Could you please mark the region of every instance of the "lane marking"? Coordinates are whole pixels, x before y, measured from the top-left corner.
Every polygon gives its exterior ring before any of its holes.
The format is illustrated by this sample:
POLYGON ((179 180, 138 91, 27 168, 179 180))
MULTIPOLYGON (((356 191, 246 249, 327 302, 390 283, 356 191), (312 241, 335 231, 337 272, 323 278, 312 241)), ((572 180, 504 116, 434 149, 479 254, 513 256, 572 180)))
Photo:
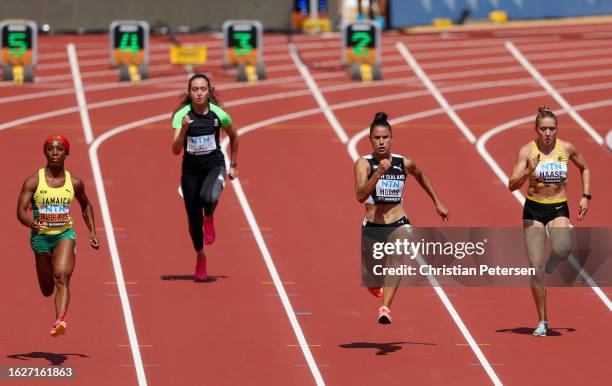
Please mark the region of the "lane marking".
POLYGON ((408 63, 415 73, 434 97, 446 112, 450 119, 454 122, 464 135, 472 144, 476 142, 476 137, 472 132, 459 117, 451 107, 433 83, 428 77, 416 61, 412 55, 406 48, 403 43, 397 43, 396 46, 402 56, 408 63))
POLYGON ((82 79, 81 78, 76 50, 74 44, 71 43, 67 45, 67 49, 74 86, 76 96, 85 137, 86 142, 89 146, 93 140, 93 135, 87 107, 87 103, 83 89, 82 79))
MULTIPOLYGON (((445 292, 439 284, 434 276, 428 275, 427 277, 438 296, 444 305, 466 340, 482 364, 490 378, 496 386, 502 386, 501 382, 489 364, 479 347, 476 345, 474 340, 452 304, 448 298, 445 292)), ((300 70, 305 79, 306 83, 312 83, 311 90, 318 90, 316 83, 310 74, 307 68, 302 64, 303 71, 300 70)), ((447 107, 445 109, 449 115, 450 107, 444 98, 436 91, 434 85, 433 89, 439 97, 438 101, 447 107)), ((299 69, 301 63, 298 56, 293 53, 292 57, 299 69)), ((417 260, 420 265, 426 265, 425 260, 419 255, 416 256, 417 260)), ((463 134, 467 136, 471 135, 473 139, 472 144, 475 140, 475 138, 469 129, 466 128, 467 132, 463 134)), ((356 161, 358 157, 353 157, 353 155, 347 148, 347 150, 353 161, 356 161)), ((408 57, 413 59, 408 52, 408 57)), ((433 84, 427 79, 432 87, 433 84)), ((405 54, 408 51, 404 48, 405 54)), ((333 123, 330 119, 330 122, 333 127, 333 123)), ((347 141, 342 141, 342 143, 347 143, 347 141)), ((421 69, 421 74, 424 75, 424 74, 421 69)), ((402 56, 406 57, 403 52, 402 56)), ((401 46, 399 42, 397 46, 401 46)), ((422 76, 418 76, 423 80, 422 76)), ((454 114, 458 118, 459 117, 454 114)))
MULTIPOLYGON (((539 72, 523 55, 514 45, 513 43, 509 41, 505 43, 505 47, 509 50, 514 57, 530 74, 559 104, 565 111, 569 112, 569 114, 600 146, 604 143, 603 139, 591 125, 582 118, 560 93, 555 90, 555 89, 539 72)), ((603 50, 597 50, 600 52, 603 50)))
POLYGON ((97 145, 93 138, 86 102, 83 91, 74 45, 70 44, 67 49, 69 54, 74 81, 82 124, 86 140, 89 145, 93 140, 94 142, 89 148, 89 155, 94 176, 95 186, 97 191, 110 253, 117 282, 117 287, 119 291, 119 295, 107 295, 110 296, 119 296, 120 298, 130 344, 139 386, 146 386, 147 382, 132 317, 128 296, 141 296, 137 294, 128 295, 120 264, 111 220, 105 193, 103 181, 101 177, 100 167, 95 151, 97 145))
POLYGON ((340 141, 345 145, 349 139, 345 131, 336 118, 329 105, 322 94, 306 66, 301 61, 297 55, 295 45, 291 42, 289 45, 289 53, 295 65, 298 69, 303 78, 322 111, 334 130, 340 141))

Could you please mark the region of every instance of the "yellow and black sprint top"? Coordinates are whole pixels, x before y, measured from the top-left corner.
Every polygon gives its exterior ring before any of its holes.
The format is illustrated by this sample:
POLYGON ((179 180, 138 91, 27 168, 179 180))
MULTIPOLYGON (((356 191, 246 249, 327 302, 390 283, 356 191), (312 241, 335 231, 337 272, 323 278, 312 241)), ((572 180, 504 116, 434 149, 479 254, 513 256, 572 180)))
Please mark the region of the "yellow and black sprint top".
POLYGON ((180 129, 182 125, 182 120, 185 115, 188 115, 191 122, 187 130, 183 147, 183 168, 194 169, 198 169, 202 167, 213 166, 225 166, 224 157, 220 145, 220 129, 229 127, 232 123, 232 119, 226 112, 216 105, 209 103, 209 109, 207 113, 203 115, 198 114, 192 109, 190 104, 185 106, 178 111, 173 115, 172 125, 174 129, 180 129))
MULTIPOLYGON (((542 154, 539 150, 535 139, 532 143, 530 158, 533 158, 540 154, 539 162, 534 171, 529 177, 529 186, 534 187, 540 184, 564 184, 567 182, 568 164, 568 157, 562 146, 561 141, 557 139, 553 150, 550 154, 542 154)), ((530 196, 527 197, 534 201, 544 203, 552 203, 563 202, 567 198, 546 200, 530 196)))
POLYGON ((41 168, 39 171, 39 180, 37 188, 32 198, 31 203, 34 215, 34 220, 39 220, 41 227, 41 234, 53 235, 61 233, 72 228, 73 223, 69 208, 71 203, 74 198, 74 190, 70 173, 65 170, 65 182, 64 186, 57 188, 49 187, 46 182, 45 169, 41 168))

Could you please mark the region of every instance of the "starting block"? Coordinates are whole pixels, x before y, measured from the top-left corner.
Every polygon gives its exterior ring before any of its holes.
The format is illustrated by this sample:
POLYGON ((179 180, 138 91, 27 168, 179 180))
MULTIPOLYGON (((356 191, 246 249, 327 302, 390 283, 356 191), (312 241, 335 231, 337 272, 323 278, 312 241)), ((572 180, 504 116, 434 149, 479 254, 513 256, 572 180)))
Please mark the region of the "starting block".
POLYGON ((2 79, 5 81, 12 81, 16 84, 22 84, 25 82, 33 82, 34 78, 33 71, 37 63, 37 34, 38 30, 36 22, 25 20, 5 20, 0 23, 0 40, 2 43, 2 58, 1 62, 2 72, 2 79))
POLYGON ((232 21, 230 20, 223 23, 224 47, 224 65, 237 67, 237 72, 236 77, 237 81, 254 83, 259 80, 266 79, 265 68, 263 61, 262 33, 263 29, 261 22, 257 21, 244 20, 232 21))
POLYGON ((148 64, 149 62, 149 26, 147 22, 143 21, 113 21, 110 26, 111 54, 111 67, 119 67, 119 81, 129 81, 133 83, 139 83, 141 80, 149 78, 148 64))
POLYGON ((350 67, 350 73, 351 79, 368 82, 382 79, 382 73, 380 55, 381 31, 380 25, 373 21, 362 20, 344 24, 342 30, 342 64, 350 67))

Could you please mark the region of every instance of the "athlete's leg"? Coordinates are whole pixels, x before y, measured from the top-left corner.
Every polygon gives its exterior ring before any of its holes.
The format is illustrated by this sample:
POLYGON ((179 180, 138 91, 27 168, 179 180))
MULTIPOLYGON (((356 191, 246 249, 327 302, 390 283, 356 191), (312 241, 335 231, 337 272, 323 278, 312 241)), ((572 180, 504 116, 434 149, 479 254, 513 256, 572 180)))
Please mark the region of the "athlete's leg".
POLYGON ((550 235, 551 245, 551 255, 549 259, 546 263, 546 272, 549 273, 553 272, 559 262, 565 261, 569 257, 571 250, 571 228, 569 218, 565 217, 558 217, 552 220, 547 224, 547 228, 550 235))
POLYGON ((51 252, 35 252, 36 268, 39 286, 42 293, 45 297, 49 297, 53 293, 54 287, 53 269, 52 262, 52 256, 51 252))
POLYGON ((193 245, 196 252, 196 268, 194 277, 196 281, 207 279, 206 266, 206 256, 203 248, 204 242, 204 233, 202 228, 203 224, 203 217, 201 201, 199 195, 204 178, 199 174, 183 171, 181 179, 181 186, 183 193, 184 203, 188 218, 189 230, 193 245))
POLYGON ((214 224, 213 215, 225 183, 226 172, 224 166, 218 166, 210 169, 205 178, 200 191, 200 197, 205 214, 203 223, 204 229, 204 240, 207 245, 211 244, 215 241, 216 235, 214 224))
POLYGON ((69 285, 71 276, 75 265, 75 240, 71 238, 65 238, 60 240, 53 251, 53 275, 56 291, 55 299, 56 313, 56 319, 63 319, 68 308, 70 297, 69 285))
POLYGON ((523 220, 523 230, 527 257, 531 267, 535 268, 536 273, 531 280, 531 289, 538 313, 539 321, 547 321, 546 306, 546 291, 544 287, 544 269, 545 261, 544 257, 545 237, 545 229, 543 223, 535 220, 523 220))
POLYGON ((213 216, 215 210, 222 191, 225 185, 226 169, 222 166, 221 166, 211 168, 205 178, 200 190, 200 197, 205 214, 205 217, 209 218, 213 216))
MULTIPOLYGON (((387 275, 384 280, 384 284, 382 300, 382 306, 389 307, 391 306, 392 302, 400 283, 401 279, 401 275, 387 275)), ((412 241, 412 229, 410 225, 404 225, 395 229, 388 238, 388 242, 392 242, 394 243, 399 239, 402 245, 406 239, 408 243, 412 241)), ((402 264, 404 255, 400 253, 395 253, 386 256, 385 266, 389 268, 399 268, 402 264)))
POLYGON ((198 174, 184 171, 181 178, 181 187, 183 194, 184 203, 188 218, 189 226, 189 231, 195 251, 199 251, 203 249, 203 232, 202 228, 203 222, 202 208, 199 194, 204 178, 198 174))

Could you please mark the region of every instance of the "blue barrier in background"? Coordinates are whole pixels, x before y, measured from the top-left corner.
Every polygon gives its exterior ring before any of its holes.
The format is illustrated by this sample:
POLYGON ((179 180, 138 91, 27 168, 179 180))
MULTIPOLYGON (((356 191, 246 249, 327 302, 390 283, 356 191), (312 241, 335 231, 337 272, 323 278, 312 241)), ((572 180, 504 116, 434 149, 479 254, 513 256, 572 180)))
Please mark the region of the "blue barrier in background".
POLYGON ((487 19, 489 13, 495 10, 502 10, 507 12, 509 19, 526 19, 566 17, 591 15, 612 14, 612 0, 391 0, 390 4, 391 28, 431 24, 434 18, 449 18, 455 22, 460 18, 463 11, 467 9, 471 12, 470 18, 487 19))

